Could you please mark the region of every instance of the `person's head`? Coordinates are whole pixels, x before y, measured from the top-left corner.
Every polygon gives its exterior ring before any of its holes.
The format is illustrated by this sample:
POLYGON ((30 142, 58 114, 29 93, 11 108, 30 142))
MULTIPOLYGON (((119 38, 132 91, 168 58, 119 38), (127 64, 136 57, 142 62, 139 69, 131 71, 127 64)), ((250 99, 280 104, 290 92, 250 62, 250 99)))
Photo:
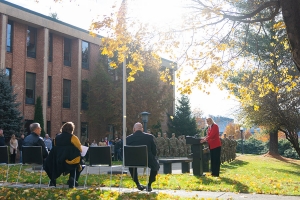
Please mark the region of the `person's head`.
POLYGON ((39 123, 34 123, 30 124, 30 131, 35 133, 40 136, 41 132, 41 128, 39 123))
POLYGON ((175 138, 175 133, 172 133, 172 138, 175 138))
POLYGON ((104 138, 103 139, 102 137, 101 142, 104 142, 104 138))
POLYGON ((96 143, 96 140, 94 138, 93 143, 96 143))
POLYGON ((105 141, 107 141, 107 137, 105 137, 105 141))
POLYGON ((163 133, 163 137, 167 137, 167 133, 163 133))
POLYGON ((147 133, 151 134, 151 130, 149 129, 147 129, 147 133))
POLYGON ((25 135, 24 137, 24 133, 23 135, 22 133, 20 137, 23 139, 24 139, 25 135))
POLYGON ((15 134, 12 134, 11 137, 11 139, 16 139, 15 134))
POLYGON ((60 131, 63 132, 70 133, 68 134, 73 134, 73 132, 75 128, 75 126, 73 122, 65 122, 67 123, 63 124, 63 126, 62 126, 60 131))
POLYGON ((214 124, 214 123, 213 119, 209 117, 209 118, 206 119, 207 124, 210 126, 213 124, 214 124))
POLYGON ((49 135, 47 134, 45 134, 45 138, 48 139, 49 137, 49 135))
POLYGON ((4 129, 0 128, 0 136, 3 136, 3 130, 4 129))
POLYGON ((158 133, 158 137, 161 137, 161 133, 159 131, 158 133))
POLYGON ((223 135, 224 138, 227 138, 227 134, 225 132, 223 135))
POLYGON ((135 123, 133 128, 133 132, 139 131, 143 131, 143 127, 141 123, 140 122, 136 122, 138 123, 135 123))

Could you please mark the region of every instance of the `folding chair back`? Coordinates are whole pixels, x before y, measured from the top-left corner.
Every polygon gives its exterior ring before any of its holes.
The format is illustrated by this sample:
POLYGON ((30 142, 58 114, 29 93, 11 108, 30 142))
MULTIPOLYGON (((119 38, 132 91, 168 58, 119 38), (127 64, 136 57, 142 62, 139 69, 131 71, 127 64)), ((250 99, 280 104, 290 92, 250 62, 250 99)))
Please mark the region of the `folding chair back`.
POLYGON ((42 168, 43 163, 43 159, 42 148, 41 146, 23 146, 22 149, 22 164, 19 171, 18 179, 19 179, 22 167, 22 165, 29 164, 33 166, 37 166, 37 165, 41 166, 40 173, 40 183, 39 187, 41 187, 41 182, 43 167, 42 168))
POLYGON ((148 156, 147 147, 146 145, 132 146, 126 145, 128 146, 124 146, 124 150, 125 164, 126 167, 148 167, 148 156))
POLYGON ((42 147, 40 146, 23 146, 22 149, 22 163, 24 164, 41 165, 43 164, 43 160, 42 147))
POLYGON ((110 166, 112 165, 111 152, 111 147, 109 146, 100 146, 96 147, 90 147, 89 150, 89 164, 90 166, 95 165, 106 165, 110 166))

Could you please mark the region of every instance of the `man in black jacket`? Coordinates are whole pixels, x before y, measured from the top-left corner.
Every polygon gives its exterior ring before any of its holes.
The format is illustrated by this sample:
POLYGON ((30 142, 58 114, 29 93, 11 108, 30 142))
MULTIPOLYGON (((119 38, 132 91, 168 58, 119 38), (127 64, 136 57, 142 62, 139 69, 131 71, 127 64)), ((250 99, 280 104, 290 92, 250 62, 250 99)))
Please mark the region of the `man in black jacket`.
POLYGON ((45 146, 45 142, 44 144, 43 138, 40 137, 41 132, 41 128, 39 123, 32 123, 31 125, 30 123, 30 128, 31 134, 26 137, 23 142, 23 146, 41 146, 42 148, 42 152, 44 160, 48 155, 48 152, 46 147, 45 146))
POLYGON ((150 171, 149 181, 147 187, 144 186, 139 183, 138 179, 137 168, 129 168, 130 173, 139 190, 143 190, 146 188, 147 191, 152 191, 151 184, 155 181, 157 173, 160 167, 155 157, 156 155, 156 145, 154 141, 154 136, 150 134, 146 133, 143 132, 143 128, 142 124, 138 122, 134 125, 133 130, 134 133, 130 135, 126 138, 126 145, 131 145, 135 146, 142 145, 147 145, 148 153, 148 166, 151 170, 150 171))

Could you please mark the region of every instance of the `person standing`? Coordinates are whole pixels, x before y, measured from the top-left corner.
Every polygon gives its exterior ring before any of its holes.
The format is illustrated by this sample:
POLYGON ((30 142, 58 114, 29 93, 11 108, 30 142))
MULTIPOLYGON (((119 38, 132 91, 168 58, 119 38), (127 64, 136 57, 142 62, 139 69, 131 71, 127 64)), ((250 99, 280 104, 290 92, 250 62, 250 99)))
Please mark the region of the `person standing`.
POLYGON ((24 140, 24 134, 21 134, 21 136, 19 140, 18 141, 18 147, 20 155, 19 162, 22 163, 22 148, 24 140))
POLYGON ((3 133, 3 129, 1 127, 0 130, 0 146, 5 146, 6 145, 5 140, 5 138, 3 133))
POLYGON ((211 166, 212 176, 219 177, 220 169, 221 161, 220 163, 221 149, 221 143, 219 135, 219 129, 218 125, 214 122, 212 118, 208 118, 206 119, 208 126, 207 136, 204 139, 200 140, 200 144, 201 143, 207 142, 209 146, 211 159, 211 166))
POLYGON ((10 163, 15 163, 16 156, 18 147, 18 142, 15 136, 15 134, 12 134, 10 141, 10 163))
POLYGON ((133 127, 133 131, 134 133, 126 137, 126 144, 135 146, 142 145, 147 145, 148 155, 148 166, 151 170, 150 169, 150 174, 148 184, 146 187, 140 184, 138 179, 137 168, 129 168, 130 173, 133 180, 136 184, 138 189, 142 191, 142 190, 146 189, 149 192, 153 191, 152 190, 151 184, 156 180, 156 176, 160 166, 155 158, 156 154, 156 146, 154 140, 154 136, 143 132, 143 127, 141 123, 137 122, 133 127))
POLYGON ((44 140, 45 146, 47 147, 48 151, 51 151, 52 147, 52 141, 48 134, 46 134, 44 140))
POLYGON ((42 137, 40 137, 41 132, 41 128, 39 123, 32 123, 31 125, 30 123, 30 128, 31 134, 24 138, 23 146, 41 146, 42 148, 42 153, 44 160, 48 155, 48 151, 46 147, 42 137))

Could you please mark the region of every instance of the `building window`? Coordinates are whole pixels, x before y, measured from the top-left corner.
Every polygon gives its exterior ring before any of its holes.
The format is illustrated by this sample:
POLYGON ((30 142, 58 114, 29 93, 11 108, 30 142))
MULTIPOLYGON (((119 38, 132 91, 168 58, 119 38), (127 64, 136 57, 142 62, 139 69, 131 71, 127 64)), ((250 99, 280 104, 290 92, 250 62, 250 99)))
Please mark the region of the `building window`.
POLYGON ((70 108, 70 102, 71 86, 71 81, 66 79, 64 79, 63 82, 63 108, 70 108))
POLYGON ((89 69, 89 44, 88 42, 82 41, 82 68, 87 69, 89 69))
POLYGON ((64 38, 64 65, 67 66, 71 66, 71 40, 67 38, 64 38))
POLYGON ((26 40, 27 46, 27 57, 36 58, 36 43, 37 31, 36 29, 32 27, 28 27, 27 32, 27 42, 26 40))
POLYGON ((53 58, 53 35, 51 32, 49 35, 49 42, 48 57, 48 61, 51 62, 52 62, 53 58))
POLYGON ((50 106, 51 106, 51 102, 52 92, 52 77, 50 76, 48 76, 48 86, 47 91, 48 89, 47 94, 47 105, 50 106))
POLYGON ((7 46, 6 51, 8 52, 12 52, 12 48, 13 34, 13 22, 9 20, 8 19, 7 30, 7 38, 6 42, 7 46))
POLYGON ((12 78, 11 69, 10 68, 6 68, 6 75, 8 79, 10 82, 11 84, 11 76, 12 78))
POLYGON ((49 136, 51 139, 51 121, 47 121, 47 132, 46 132, 49 136))
POLYGON ((83 110, 87 110, 88 108, 88 99, 89 85, 87 80, 82 80, 81 95, 82 93, 81 97, 82 95, 81 104, 81 109, 83 110))
POLYGON ((81 136, 83 136, 87 138, 88 138, 88 123, 86 122, 81 122, 81 136))
POLYGON ((36 79, 36 75, 37 74, 33 73, 26 72, 26 96, 25 103, 28 104, 35 104, 35 89, 36 79))

